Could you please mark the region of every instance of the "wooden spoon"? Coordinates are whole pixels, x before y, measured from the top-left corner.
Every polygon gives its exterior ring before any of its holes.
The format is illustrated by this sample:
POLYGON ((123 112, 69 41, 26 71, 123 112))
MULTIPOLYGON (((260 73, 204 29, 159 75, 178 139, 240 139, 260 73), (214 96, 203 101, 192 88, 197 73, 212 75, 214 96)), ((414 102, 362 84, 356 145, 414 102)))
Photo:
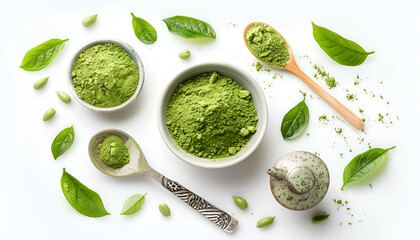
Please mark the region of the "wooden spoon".
POLYGON ((247 47, 254 56, 264 63, 274 68, 287 70, 293 73, 306 83, 310 87, 320 96, 331 106, 352 125, 357 129, 362 130, 364 126, 364 121, 360 118, 340 102, 324 89, 304 73, 299 67, 296 62, 292 51, 290 46, 286 40, 282 35, 282 37, 286 43, 290 54, 290 59, 284 68, 273 66, 265 62, 261 59, 254 55, 250 49, 246 38, 246 34, 251 27, 257 23, 261 23, 266 25, 270 27, 277 33, 281 36, 281 34, 269 25, 261 22, 252 22, 245 28, 243 36, 245 43, 247 47))

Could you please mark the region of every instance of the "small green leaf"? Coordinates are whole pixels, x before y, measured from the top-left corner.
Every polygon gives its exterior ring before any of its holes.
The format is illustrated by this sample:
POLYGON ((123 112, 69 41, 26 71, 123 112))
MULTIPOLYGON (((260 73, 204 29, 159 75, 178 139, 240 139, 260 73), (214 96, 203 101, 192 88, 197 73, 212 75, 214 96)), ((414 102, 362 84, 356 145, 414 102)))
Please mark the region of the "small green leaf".
POLYGON ((163 203, 158 206, 159 208, 159 210, 163 216, 167 217, 171 215, 171 212, 167 204, 163 203))
POLYGON ((88 27, 93 25, 96 22, 98 14, 94 14, 96 15, 92 15, 87 17, 82 20, 82 24, 84 27, 88 27))
POLYGON ((246 209, 248 207, 248 203, 247 202, 244 198, 237 196, 232 196, 234 202, 236 206, 240 208, 241 209, 246 209))
POLYGON ((284 139, 286 140, 295 138, 301 135, 305 130, 308 124, 309 120, 309 110, 305 102, 305 97, 303 100, 290 110, 287 112, 282 121, 281 128, 281 132, 284 139))
POLYGON ((33 87, 35 90, 39 90, 41 89, 47 84, 49 77, 45 77, 43 78, 42 78, 34 83, 33 87))
POLYGON ((395 148, 395 146, 387 149, 375 148, 369 150, 363 153, 359 154, 352 159, 345 168, 343 174, 343 185, 341 190, 350 183, 358 180, 366 176, 372 172, 377 169, 385 163, 388 157, 388 153, 390 150, 395 148))
POLYGON ((49 108, 43 115, 43 121, 48 121, 54 117, 56 113, 56 110, 53 108, 49 108))
POLYGON ((323 214, 319 215, 312 217, 312 223, 315 224, 320 224, 324 222, 328 219, 330 215, 328 214, 323 214))
POLYGON ((145 194, 136 194, 128 198, 124 204, 122 211, 120 215, 131 215, 135 213, 140 210, 143 205, 145 201, 145 197, 147 193, 145 194))
POLYGON ((102 217, 110 214, 105 209, 101 198, 98 194, 87 187, 80 182, 73 176, 66 172, 65 168, 63 168, 63 172, 61 180, 61 186, 63 193, 65 197, 72 207, 76 209, 80 213, 86 216, 91 217, 102 217))
POLYGON ((135 16, 133 13, 131 13, 132 17, 132 24, 136 37, 142 42, 146 44, 153 44, 157 39, 157 34, 155 29, 153 26, 143 19, 135 16))
POLYGON ((266 227, 270 225, 274 222, 275 216, 274 217, 270 216, 266 217, 265 217, 259 220, 258 221, 256 227, 258 228, 262 228, 266 227))
POLYGON ((211 38, 216 39, 216 34, 212 26, 205 22, 198 19, 193 18, 184 16, 174 16, 169 18, 163 19, 163 20, 167 26, 169 31, 174 34, 182 37, 191 39, 202 38, 211 38))
POLYGON ((318 26, 312 22, 313 30, 313 34, 314 38, 319 45, 325 53, 335 61, 340 64, 350 66, 356 66, 361 64, 366 60, 367 56, 374 53, 374 51, 370 52, 366 52, 361 46, 354 42, 341 36, 338 34, 323 27, 318 26))
POLYGON ((60 91, 56 91, 56 93, 59 99, 63 101, 65 103, 69 103, 71 102, 71 98, 70 97, 66 92, 60 91))
POLYGON ((60 52, 63 48, 65 44, 69 39, 62 40, 60 39, 51 39, 33 48, 26 53, 24 57, 20 66, 23 69, 29 71, 37 71, 42 69, 49 65, 55 58, 60 52))
POLYGON ((51 149, 54 159, 56 159, 60 156, 66 151, 70 148, 74 140, 74 131, 73 126, 72 126, 62 130, 55 138, 52 144, 51 149))

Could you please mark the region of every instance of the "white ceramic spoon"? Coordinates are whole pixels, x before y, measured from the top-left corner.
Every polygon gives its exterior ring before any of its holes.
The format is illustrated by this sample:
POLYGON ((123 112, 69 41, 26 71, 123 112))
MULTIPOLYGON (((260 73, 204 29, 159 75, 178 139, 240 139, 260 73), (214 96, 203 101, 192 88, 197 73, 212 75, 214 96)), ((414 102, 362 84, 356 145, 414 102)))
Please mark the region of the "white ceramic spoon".
POLYGON ((145 175, 155 180, 172 193, 197 211, 225 231, 230 233, 234 231, 238 225, 238 221, 223 210, 221 210, 201 197, 187 189, 177 182, 169 179, 156 171, 150 167, 140 147, 134 139, 128 134, 123 131, 116 129, 108 129, 95 134, 91 139, 88 147, 90 159, 97 169, 108 175, 116 177, 123 177, 137 175, 145 175), (103 164, 98 158, 97 149, 98 151, 98 144, 103 143, 104 138, 109 135, 117 135, 123 139, 130 152, 130 162, 119 169, 110 168, 103 164))

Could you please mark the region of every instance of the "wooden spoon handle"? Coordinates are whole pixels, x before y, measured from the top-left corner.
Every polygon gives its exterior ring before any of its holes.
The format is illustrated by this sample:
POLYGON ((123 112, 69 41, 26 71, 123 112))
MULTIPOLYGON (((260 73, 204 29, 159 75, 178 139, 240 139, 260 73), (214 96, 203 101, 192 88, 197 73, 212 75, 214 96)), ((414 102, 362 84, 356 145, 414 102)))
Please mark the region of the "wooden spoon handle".
POLYGON ((360 118, 345 106, 319 85, 309 77, 298 67, 296 63, 288 64, 286 69, 292 72, 302 80, 310 87, 320 96, 354 127, 359 130, 362 130, 364 126, 364 121, 360 118))

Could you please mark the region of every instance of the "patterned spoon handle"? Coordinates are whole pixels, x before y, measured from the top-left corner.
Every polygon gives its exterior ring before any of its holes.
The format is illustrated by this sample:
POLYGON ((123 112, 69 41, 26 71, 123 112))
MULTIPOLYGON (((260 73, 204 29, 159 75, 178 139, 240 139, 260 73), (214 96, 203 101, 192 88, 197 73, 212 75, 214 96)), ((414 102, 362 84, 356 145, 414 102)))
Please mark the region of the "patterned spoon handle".
POLYGON ((229 233, 233 232, 236 228, 238 224, 238 221, 230 215, 224 211, 218 208, 203 198, 196 194, 192 192, 177 182, 170 179, 151 169, 144 174, 161 183, 163 187, 168 190, 180 199, 196 210, 205 217, 220 227, 220 228, 229 233))

